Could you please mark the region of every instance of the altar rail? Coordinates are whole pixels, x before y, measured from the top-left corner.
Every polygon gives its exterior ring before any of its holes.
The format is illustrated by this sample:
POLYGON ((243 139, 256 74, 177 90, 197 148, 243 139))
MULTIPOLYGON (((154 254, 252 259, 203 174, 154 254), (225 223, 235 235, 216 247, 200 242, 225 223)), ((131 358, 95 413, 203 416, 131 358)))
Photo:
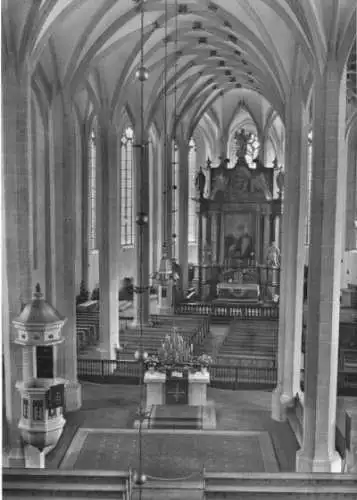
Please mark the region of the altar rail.
MULTIPOLYGON (((210 385, 216 388, 238 390, 250 389, 260 390, 264 389, 269 390, 274 388, 277 382, 277 367, 264 367, 254 366, 254 360, 250 359, 243 359, 240 366, 236 366, 219 364, 212 364, 209 368, 210 376, 211 380, 210 385), (252 366, 243 366, 249 362, 252 366)), ((116 360, 84 359, 78 359, 77 363, 78 377, 83 380, 100 383, 119 384, 139 384, 141 373, 141 365, 138 361, 116 360)), ((357 396, 357 372, 338 372, 338 395, 357 396)))
MULTIPOLYGON (((237 366, 217 364, 212 364, 209 368, 211 381, 210 385, 217 388, 237 390, 247 388, 254 389, 273 389, 276 384, 277 378, 277 372, 276 368, 267 368, 254 366, 254 360, 241 360, 243 364, 249 362, 252 366, 237 366)), ((131 384, 139 384, 141 373, 141 365, 138 361, 114 360, 78 359, 77 365, 78 377, 83 380, 102 383, 131 384)))
POLYGON ((276 320, 279 316, 279 307, 276 305, 246 305, 234 303, 235 304, 225 304, 198 302, 183 302, 175 306, 175 313, 181 315, 189 314, 192 315, 206 315, 216 319, 230 319, 234 318, 238 319, 251 320, 257 319, 276 320))

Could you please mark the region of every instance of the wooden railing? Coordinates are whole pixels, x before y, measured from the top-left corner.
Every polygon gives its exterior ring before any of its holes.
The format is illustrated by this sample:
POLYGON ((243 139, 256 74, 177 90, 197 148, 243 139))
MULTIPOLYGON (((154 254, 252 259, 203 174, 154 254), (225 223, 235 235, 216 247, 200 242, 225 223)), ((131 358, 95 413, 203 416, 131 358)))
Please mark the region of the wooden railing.
POLYGON ((232 318, 248 320, 260 319, 273 320, 277 320, 279 316, 279 307, 276 305, 251 305, 229 304, 223 304, 199 302, 182 302, 175 307, 175 313, 182 315, 188 314, 193 315, 209 315, 213 319, 223 318, 231 320, 232 318))
POLYGON ((87 470, 83 471, 75 470, 22 469, 20 468, 13 469, 3 468, 2 485, 4 498, 10 498, 25 499, 36 496, 39 499, 88 498, 115 498, 119 500, 130 500, 132 497, 132 486, 131 473, 118 471, 113 472, 107 471, 96 471, 87 470))
MULTIPOLYGON (((254 365, 254 360, 250 359, 240 359, 235 366, 226 364, 213 364, 209 367, 211 386, 216 388, 238 390, 246 388, 255 389, 273 389, 277 382, 277 367, 263 367, 254 365)), ((118 360, 88 359, 78 359, 77 364, 78 376, 81 380, 94 381, 101 383, 134 384, 139 384, 141 373, 141 365, 138 361, 118 360)), ((357 396, 357 372, 339 372, 338 377, 338 394, 341 395, 357 396)))
MULTIPOLYGON (((212 387, 237 390, 247 387, 260 389, 264 388, 271 389, 276 385, 277 377, 277 372, 276 368, 265 368, 254 365, 254 360, 241 360, 240 366, 236 366, 219 364, 212 364, 209 368, 211 383, 212 387), (251 366, 244 366, 249 362, 251 366)), ((78 376, 81 380, 94 381, 105 383, 137 384, 140 382, 141 370, 141 365, 138 361, 114 360, 78 359, 77 366, 78 376)))
MULTIPOLYGON (((150 480, 142 486, 143 498, 154 498, 158 500, 166 500, 170 498, 197 498, 208 500, 234 499, 247 500, 315 500, 334 500, 338 499, 355 500, 357 492, 355 475, 350 474, 292 473, 235 473, 213 472, 204 471, 196 482, 183 479, 171 480, 150 480)), ((49 499, 58 500, 66 498, 96 498, 106 499, 113 498, 125 500, 139 497, 138 487, 132 486, 129 472, 88 471, 16 469, 15 469, 3 469, 3 492, 4 498, 15 498, 23 500, 36 496, 40 500, 49 499)))
POLYGON ((356 476, 343 474, 324 474, 316 473, 312 474, 294 473, 242 473, 238 474, 232 473, 205 473, 204 475, 204 499, 208 500, 213 499, 218 500, 225 499, 274 500, 278 498, 282 500, 334 500, 338 499, 351 500, 356 498, 357 493, 356 476))

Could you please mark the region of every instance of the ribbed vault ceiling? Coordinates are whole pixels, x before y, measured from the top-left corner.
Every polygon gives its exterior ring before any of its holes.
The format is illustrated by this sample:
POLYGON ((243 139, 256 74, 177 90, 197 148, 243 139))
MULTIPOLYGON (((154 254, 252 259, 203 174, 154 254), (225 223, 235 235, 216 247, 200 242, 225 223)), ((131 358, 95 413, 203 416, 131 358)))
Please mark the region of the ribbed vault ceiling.
MULTIPOLYGON (((145 64, 151 74, 145 85, 145 108, 147 121, 153 119, 162 111, 162 99, 164 86, 165 36, 167 41, 168 70, 167 89, 172 98, 175 85, 179 118, 191 124, 216 102, 218 98, 233 91, 236 99, 242 88, 267 107, 272 106, 283 118, 291 84, 298 75, 308 97, 312 81, 312 69, 322 67, 328 49, 333 48, 341 61, 346 61, 356 34, 356 0, 221 0, 214 2, 203 0, 186 1, 176 0, 146 0, 145 5, 145 64)), ((106 105, 113 118, 125 106, 128 92, 132 92, 134 77, 140 58, 140 7, 132 0, 45 0, 41 1, 5 0, 3 4, 3 53, 8 61, 15 57, 19 63, 27 58, 33 68, 36 79, 49 98, 52 94, 52 82, 71 91, 84 109, 89 98, 100 106, 106 105)))

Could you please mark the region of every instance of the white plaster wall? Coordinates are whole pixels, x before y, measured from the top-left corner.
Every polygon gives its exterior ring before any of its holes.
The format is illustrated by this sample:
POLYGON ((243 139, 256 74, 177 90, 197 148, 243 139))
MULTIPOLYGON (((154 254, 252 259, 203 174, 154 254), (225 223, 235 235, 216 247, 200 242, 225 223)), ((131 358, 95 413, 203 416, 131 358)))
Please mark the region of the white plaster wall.
POLYGON ((341 267, 341 288, 347 288, 349 284, 353 284, 357 285, 357 250, 350 251, 344 252, 341 267))
MULTIPOLYGON (((121 249, 118 256, 119 263, 118 276, 118 289, 119 291, 120 284, 124 277, 128 277, 133 278, 135 273, 135 251, 134 247, 129 249, 121 249)), ((90 253, 89 258, 88 285, 90 292, 98 285, 99 281, 99 251, 95 250, 90 253)))

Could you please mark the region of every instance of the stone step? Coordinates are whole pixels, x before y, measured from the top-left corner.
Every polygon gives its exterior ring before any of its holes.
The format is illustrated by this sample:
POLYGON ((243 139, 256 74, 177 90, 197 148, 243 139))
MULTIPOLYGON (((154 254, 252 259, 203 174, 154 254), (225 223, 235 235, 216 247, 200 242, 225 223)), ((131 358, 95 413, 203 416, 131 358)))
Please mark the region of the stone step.
POLYGON ((168 421, 159 421, 155 420, 149 427, 149 429, 161 429, 182 430, 189 429, 193 430, 198 429, 202 429, 202 421, 174 421, 176 420, 168 421))

